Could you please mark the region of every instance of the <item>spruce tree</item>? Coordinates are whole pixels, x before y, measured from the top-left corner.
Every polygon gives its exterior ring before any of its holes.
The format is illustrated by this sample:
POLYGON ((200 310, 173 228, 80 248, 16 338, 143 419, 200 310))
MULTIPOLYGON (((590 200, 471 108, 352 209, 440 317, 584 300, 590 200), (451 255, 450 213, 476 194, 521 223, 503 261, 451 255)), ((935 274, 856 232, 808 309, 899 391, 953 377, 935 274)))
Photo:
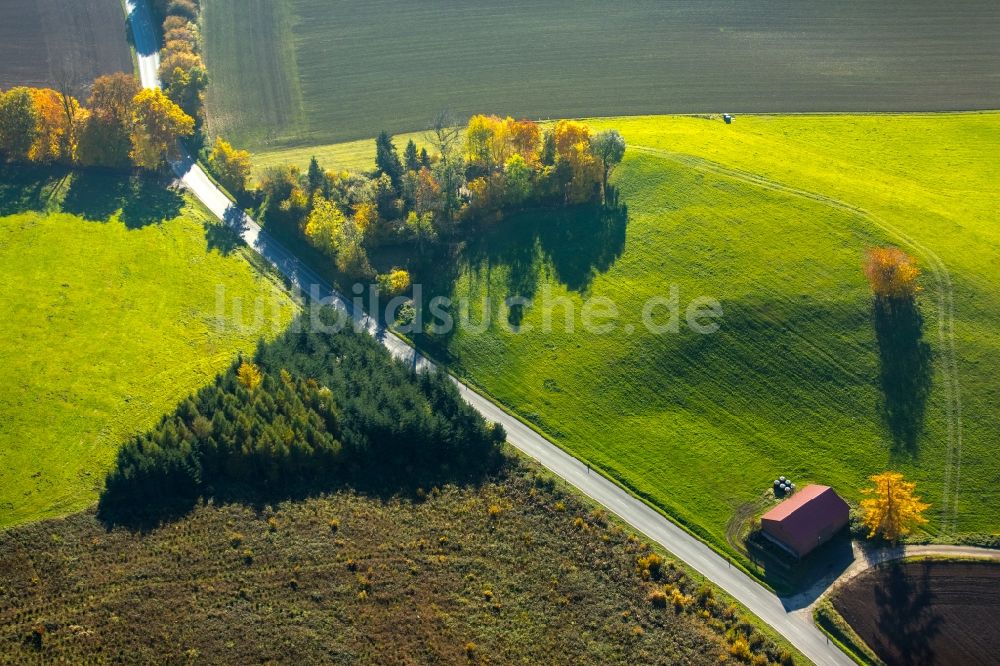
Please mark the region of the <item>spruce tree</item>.
POLYGON ((418 157, 417 148, 415 143, 411 138, 408 142, 404 151, 404 163, 407 171, 418 171, 421 165, 418 157))
POLYGON ((396 192, 400 191, 403 173, 404 173, 401 160, 389 134, 383 130, 376 139, 376 165, 377 171, 381 174, 385 174, 389 177, 393 187, 396 192))

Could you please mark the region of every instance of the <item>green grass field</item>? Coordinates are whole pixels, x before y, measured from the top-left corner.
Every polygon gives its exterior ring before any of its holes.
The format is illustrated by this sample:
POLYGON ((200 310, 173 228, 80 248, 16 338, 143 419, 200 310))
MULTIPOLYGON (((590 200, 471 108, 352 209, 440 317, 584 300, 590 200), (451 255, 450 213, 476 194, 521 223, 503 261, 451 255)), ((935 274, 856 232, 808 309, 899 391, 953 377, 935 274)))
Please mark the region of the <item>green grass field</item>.
MULTIPOLYGON (((620 128, 631 146, 614 180, 628 209, 627 226, 538 215, 502 222, 491 235, 468 247, 457 275, 446 276, 441 292, 478 303, 486 293, 497 302, 512 294, 535 297, 522 316, 536 331, 510 333, 503 315, 486 331, 420 341, 436 355, 573 453, 586 459, 725 548, 727 524, 737 509, 758 499, 777 475, 832 485, 855 501, 869 474, 893 467, 913 477, 932 506, 928 533, 942 537, 1000 530, 1000 498, 995 487, 1000 468, 993 454, 999 420, 1000 298, 997 275, 1000 228, 996 222, 1000 113, 890 116, 740 116, 733 125, 695 117, 596 118, 591 125, 620 128), (883 360, 862 265, 866 246, 895 243, 914 255, 923 269, 923 339, 933 356, 928 368, 885 351, 885 367, 919 378, 927 400, 913 399, 882 389, 883 360), (653 336, 641 326, 639 315, 647 297, 667 293, 671 284, 679 286, 681 307, 702 294, 720 300, 725 313, 719 333, 653 336), (598 336, 578 330, 583 299, 594 296, 612 298, 622 314, 616 332, 598 336), (576 334, 562 334, 563 309, 553 309, 554 334, 540 333, 544 289, 569 298, 578 313, 576 334), (887 422, 886 405, 924 412, 914 443, 887 422)), ((318 151, 328 169, 352 165, 361 157, 357 143, 318 151)))
POLYGON ((201 207, 153 182, 134 184, 119 176, 86 174, 77 176, 5 171, 0 176, 0 299, 5 305, 0 338, 0 527, 83 509, 95 501, 119 445, 128 437, 149 428, 184 396, 208 382, 241 351, 251 354, 260 335, 273 332, 270 324, 258 331, 218 325, 216 317, 217 286, 224 286, 230 314, 233 298, 241 297, 249 305, 256 295, 284 305, 283 312, 264 311, 264 322, 280 324, 292 318, 291 305, 280 286, 258 272, 201 207))
POLYGON ((931 0, 891 0, 881 3, 848 3, 838 6, 834 22, 827 3, 817 1, 734 3, 729 0, 636 1, 613 8, 597 0, 493 3, 482 0, 431 0, 403 5, 385 0, 205 0, 202 18, 206 60, 211 76, 207 102, 210 132, 222 134, 239 146, 256 151, 350 140, 374 135, 382 128, 394 133, 424 128, 445 107, 460 116, 487 111, 533 118, 656 113, 955 110, 1000 106, 994 76, 1000 62, 1000 8, 989 0, 964 0, 944 6, 931 0))

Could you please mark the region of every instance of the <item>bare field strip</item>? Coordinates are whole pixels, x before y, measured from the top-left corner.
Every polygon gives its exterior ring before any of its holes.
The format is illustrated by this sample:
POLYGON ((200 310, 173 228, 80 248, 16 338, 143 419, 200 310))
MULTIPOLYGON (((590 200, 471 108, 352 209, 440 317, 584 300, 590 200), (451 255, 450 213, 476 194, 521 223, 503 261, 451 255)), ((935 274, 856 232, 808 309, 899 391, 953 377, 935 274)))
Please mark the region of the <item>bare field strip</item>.
POLYGON ((867 571, 838 591, 832 600, 836 609, 887 664, 995 664, 998 627, 995 618, 1000 599, 1000 566, 979 562, 944 562, 932 560, 891 565, 867 571))
POLYGON ((55 85, 61 80, 71 82, 77 95, 85 96, 85 86, 99 75, 119 71, 132 72, 133 65, 126 37, 125 19, 120 0, 0 0, 0 87, 5 89, 16 85, 47 87, 55 85))
POLYGON ((253 150, 336 142, 370 136, 382 128, 395 132, 419 130, 444 106, 461 115, 486 111, 536 118, 676 113, 931 111, 1000 108, 1000 4, 986 0, 961 0, 945 4, 923 0, 891 0, 873 3, 772 0, 750 3, 715 0, 665 2, 642 0, 615 7, 594 0, 496 3, 477 0, 396 4, 387 0, 272 0, 205 0, 204 29, 211 79, 209 99, 210 128, 253 150))

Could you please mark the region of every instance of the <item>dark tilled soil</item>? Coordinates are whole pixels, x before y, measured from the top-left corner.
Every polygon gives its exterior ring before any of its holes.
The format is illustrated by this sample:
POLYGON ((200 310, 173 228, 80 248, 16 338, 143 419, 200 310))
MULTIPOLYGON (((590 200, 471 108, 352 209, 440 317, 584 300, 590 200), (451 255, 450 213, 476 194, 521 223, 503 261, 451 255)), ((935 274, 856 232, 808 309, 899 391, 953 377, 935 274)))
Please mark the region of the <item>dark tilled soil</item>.
POLYGON ((132 72, 133 66, 126 36, 125 16, 120 0, 0 0, 0 88, 5 89, 17 85, 53 87, 64 81, 71 85, 76 95, 86 97, 88 84, 99 75, 121 71, 132 72))
POLYGON ((865 572, 846 585, 832 600, 835 608, 882 659, 891 665, 954 664, 965 666, 997 664, 1000 637, 1000 566, 988 563, 927 561, 892 565, 865 572))

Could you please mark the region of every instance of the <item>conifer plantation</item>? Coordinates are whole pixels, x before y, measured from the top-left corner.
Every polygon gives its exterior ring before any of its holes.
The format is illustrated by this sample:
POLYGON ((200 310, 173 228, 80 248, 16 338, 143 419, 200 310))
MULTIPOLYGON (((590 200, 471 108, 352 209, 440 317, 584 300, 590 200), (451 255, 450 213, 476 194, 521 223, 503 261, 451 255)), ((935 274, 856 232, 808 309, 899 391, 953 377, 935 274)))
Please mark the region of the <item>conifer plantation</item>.
POLYGON ((165 416, 153 430, 123 445, 101 498, 101 515, 110 520, 158 520, 165 512, 186 511, 199 497, 256 498, 299 496, 347 482, 354 487, 369 487, 388 492, 424 484, 471 479, 495 468, 505 436, 503 427, 489 424, 462 400, 447 374, 415 372, 394 359, 376 340, 347 326, 337 332, 322 332, 337 326, 337 314, 325 310, 317 315, 321 326, 311 326, 309 311, 274 343, 262 343, 253 362, 240 359, 212 384, 183 401, 172 415, 165 416))

